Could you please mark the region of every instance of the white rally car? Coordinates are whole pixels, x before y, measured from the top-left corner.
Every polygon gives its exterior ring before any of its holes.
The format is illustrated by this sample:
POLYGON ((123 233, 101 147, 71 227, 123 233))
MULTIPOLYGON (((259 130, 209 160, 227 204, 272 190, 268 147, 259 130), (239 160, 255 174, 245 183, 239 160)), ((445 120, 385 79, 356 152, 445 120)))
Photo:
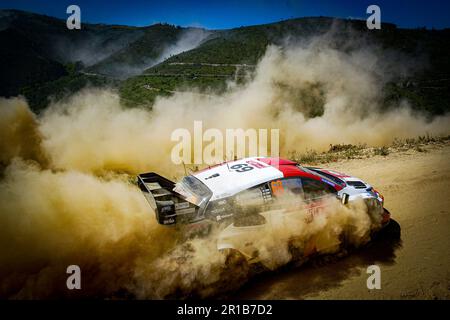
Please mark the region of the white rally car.
POLYGON ((138 175, 138 185, 155 212, 157 221, 163 225, 188 225, 191 230, 204 230, 206 226, 216 223, 224 225, 218 241, 218 249, 236 249, 250 260, 254 258, 250 249, 246 250, 243 243, 248 234, 255 229, 259 229, 267 223, 268 215, 261 212, 272 212, 282 209, 276 199, 287 193, 299 198, 311 211, 318 211, 326 197, 337 197, 344 205, 357 199, 364 199, 371 217, 378 216, 381 227, 388 225, 391 215, 383 206, 384 200, 381 194, 368 184, 360 179, 334 171, 310 167, 304 167, 295 162, 281 158, 253 157, 220 164, 184 177, 180 182, 175 183, 155 173, 145 173, 138 175))

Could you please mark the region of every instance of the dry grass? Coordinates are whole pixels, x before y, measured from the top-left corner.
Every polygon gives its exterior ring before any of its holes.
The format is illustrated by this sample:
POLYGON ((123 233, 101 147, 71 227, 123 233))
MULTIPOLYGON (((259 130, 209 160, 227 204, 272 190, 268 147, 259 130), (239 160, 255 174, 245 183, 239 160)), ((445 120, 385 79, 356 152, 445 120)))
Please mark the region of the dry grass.
POLYGON ((346 159, 356 159, 367 158, 375 156, 380 156, 385 157, 392 153, 411 150, 418 152, 428 152, 427 148, 434 146, 441 146, 448 143, 450 140, 450 136, 434 136, 426 134, 428 135, 420 136, 413 138, 401 139, 395 138, 391 145, 378 147, 369 147, 365 144, 351 145, 353 144, 344 144, 330 145, 330 148, 324 152, 318 152, 312 149, 302 153, 295 151, 289 152, 289 158, 302 164, 318 164, 334 162, 346 159))

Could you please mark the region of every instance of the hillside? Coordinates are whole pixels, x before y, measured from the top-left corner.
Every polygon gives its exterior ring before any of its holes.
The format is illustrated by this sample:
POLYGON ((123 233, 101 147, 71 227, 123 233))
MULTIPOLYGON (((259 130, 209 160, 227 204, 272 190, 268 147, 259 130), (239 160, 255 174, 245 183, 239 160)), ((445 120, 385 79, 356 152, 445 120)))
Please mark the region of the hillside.
POLYGON ((25 35, 18 31, 13 29, 0 30, 0 42, 9 44, 0 46, 0 59, 2 66, 2 71, 0 77, 0 95, 8 96, 17 94, 20 87, 30 85, 36 82, 45 82, 57 79, 67 74, 63 65, 41 54, 38 46, 34 43, 29 41, 25 35))
POLYGON ((139 74, 145 69, 165 59, 171 55, 176 54, 185 50, 189 50, 195 47, 205 38, 210 34, 203 29, 189 28, 183 28, 165 24, 156 24, 145 29, 142 35, 135 41, 129 44, 91 67, 87 68, 87 72, 99 73, 110 76, 122 78, 126 78, 130 76, 139 74), (184 43, 181 41, 186 37, 190 37, 192 41, 184 43))
MULTIPOLYGON (((143 34, 143 28, 124 26, 93 24, 83 23, 81 30, 68 30, 66 26, 66 21, 61 19, 26 12, 17 10, 0 10, 0 30, 12 30, 19 33, 29 41, 38 51, 42 55, 48 58, 63 64, 69 62, 80 61, 87 66, 92 65, 124 47, 138 38, 143 34)), ((11 45, 10 41, 5 43, 7 46, 11 45)))
MULTIPOLYGON (((116 83, 116 81, 105 79, 104 74, 114 78, 137 74, 154 63, 158 62, 158 58, 165 50, 178 41, 180 36, 191 29, 172 26, 165 24, 158 24, 146 27, 137 27, 83 23, 81 30, 68 30, 64 20, 17 10, 0 10, 0 40, 2 44, 0 51, 0 57, 2 64, 2 71, 0 77, 0 96, 13 96, 19 94, 25 94, 30 100, 31 105, 36 109, 41 109, 47 105, 47 95, 64 92, 69 94, 88 84, 93 85, 116 83), (72 73, 74 64, 77 64, 76 74, 72 73)), ((193 40, 200 41, 208 33, 195 30, 201 35, 193 40)))
POLYGON ((397 102, 404 98, 408 99, 416 109, 425 110, 435 114, 441 114, 450 110, 450 63, 448 57, 450 53, 450 30, 401 29, 391 24, 383 24, 382 30, 368 31, 363 20, 340 20, 329 18, 301 18, 264 25, 238 28, 219 32, 216 36, 192 50, 174 56, 161 63, 146 70, 143 75, 129 79, 122 86, 122 94, 136 103, 152 102, 155 96, 162 94, 169 94, 178 87, 185 87, 190 84, 196 87, 221 91, 225 86, 225 82, 231 79, 239 81, 246 74, 252 71, 269 44, 284 46, 288 39, 291 44, 329 33, 331 29, 334 36, 330 40, 335 48, 345 51, 353 49, 349 45, 349 39, 362 39, 357 45, 362 42, 377 45, 387 52, 392 51, 399 51, 411 60, 417 72, 388 84, 385 89, 386 105, 397 102), (149 93, 148 87, 154 88, 149 93))
MULTIPOLYGON (((52 96, 59 98, 72 93, 86 86, 110 86, 118 88, 124 102, 130 106, 151 104, 158 95, 170 95, 177 91, 196 90, 207 93, 225 91, 227 81, 232 80, 239 84, 252 78, 256 65, 266 51, 267 45, 274 44, 282 47, 295 43, 307 41, 313 37, 327 35, 330 46, 345 52, 351 51, 353 46, 374 44, 381 48, 388 58, 390 52, 401 52, 413 67, 414 73, 398 77, 385 86, 384 95, 386 108, 404 98, 408 99, 414 108, 436 114, 442 114, 450 110, 450 30, 402 29, 392 24, 383 24, 381 30, 366 30, 365 21, 319 17, 293 19, 274 23, 223 30, 209 30, 194 28, 185 28, 164 24, 157 24, 146 27, 138 27, 92 24, 83 24, 82 30, 68 31, 63 20, 16 10, 0 10, 0 58, 2 62, 2 70, 0 78, 0 96, 23 94, 30 100, 30 104, 36 111, 44 108, 52 96)), ((312 110, 312 115, 317 114, 317 110, 312 110)), ((311 84, 317 88, 321 84, 311 84)))

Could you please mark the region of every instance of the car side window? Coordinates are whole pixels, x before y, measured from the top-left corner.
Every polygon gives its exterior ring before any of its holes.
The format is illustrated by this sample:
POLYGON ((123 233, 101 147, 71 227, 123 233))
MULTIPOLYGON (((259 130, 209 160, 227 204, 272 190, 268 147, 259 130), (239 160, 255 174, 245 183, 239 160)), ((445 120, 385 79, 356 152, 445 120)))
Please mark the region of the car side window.
POLYGON ((235 201, 240 205, 252 206, 265 204, 264 203, 271 199, 271 194, 269 189, 267 183, 262 184, 245 190, 241 192, 234 196, 235 201))
POLYGON ((288 178, 285 178, 272 181, 271 181, 270 185, 272 190, 272 193, 276 196, 282 195, 286 191, 296 195, 301 195, 303 194, 302 183, 301 179, 297 177, 292 177, 288 178))
POLYGON ((304 193, 306 201, 307 200, 309 200, 322 197, 327 195, 328 194, 335 194, 336 192, 334 188, 327 184, 321 181, 309 178, 302 178, 303 188, 304 193))
POLYGON ((235 206, 236 210, 233 215, 233 220, 236 227, 250 226, 261 225, 267 222, 265 219, 260 213, 261 207, 273 198, 272 197, 268 184, 264 182, 264 184, 253 187, 243 191, 234 196, 235 206))

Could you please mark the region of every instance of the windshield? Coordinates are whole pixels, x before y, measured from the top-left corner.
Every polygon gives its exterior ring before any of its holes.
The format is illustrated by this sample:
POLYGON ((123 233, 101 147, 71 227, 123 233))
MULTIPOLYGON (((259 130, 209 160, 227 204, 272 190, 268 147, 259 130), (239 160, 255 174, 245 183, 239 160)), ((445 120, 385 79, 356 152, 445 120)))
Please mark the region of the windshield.
POLYGON ((184 196, 186 200, 200 207, 204 206, 208 201, 211 198, 212 194, 211 190, 199 180, 193 176, 187 176, 182 179, 182 182, 178 182, 173 190, 174 191, 184 196))

